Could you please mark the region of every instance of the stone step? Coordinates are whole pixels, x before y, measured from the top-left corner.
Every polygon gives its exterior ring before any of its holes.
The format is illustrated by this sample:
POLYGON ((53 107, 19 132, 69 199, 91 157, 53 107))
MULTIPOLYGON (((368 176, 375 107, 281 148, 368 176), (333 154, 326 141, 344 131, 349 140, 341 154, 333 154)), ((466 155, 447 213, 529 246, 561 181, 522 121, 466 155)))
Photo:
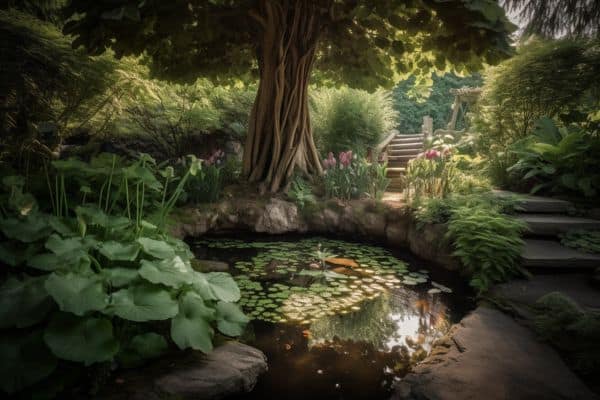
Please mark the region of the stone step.
POLYGON ((525 214, 519 214, 517 217, 527 223, 529 230, 525 235, 554 236, 573 230, 587 229, 588 230, 600 230, 600 220, 569 216, 560 214, 527 213, 525 214))
POLYGON ((417 155, 396 155, 394 156, 388 156, 388 162, 392 161, 401 162, 407 162, 417 157, 415 156, 417 155))
POLYGON ((417 155, 421 153, 422 149, 423 148, 416 148, 412 149, 389 149, 387 153, 389 154, 387 155, 391 157, 396 156, 403 156, 403 155, 416 157, 417 155))
POLYGON ((424 139, 422 136, 397 136, 391 140, 390 144, 397 144, 416 143, 423 143, 424 139))
POLYGON ((389 178, 398 177, 404 174, 406 170, 406 168, 400 167, 387 167, 386 170, 386 176, 389 178))
POLYGON ((559 242, 551 240, 525 239, 525 247, 522 256, 522 266, 530 268, 595 268, 600 267, 600 255, 591 254, 582 252, 563 246, 559 242))
POLYGON ((416 142, 405 142, 395 143, 391 142, 388 146, 388 150, 392 150, 413 149, 422 149, 424 144, 420 141, 416 142))
POLYGON ((509 197, 514 196, 518 197, 519 204, 523 212, 530 213, 551 213, 558 214, 567 213, 572 204, 568 201, 546 197, 528 195, 518 194, 508 191, 496 190, 492 192, 499 197, 509 197))

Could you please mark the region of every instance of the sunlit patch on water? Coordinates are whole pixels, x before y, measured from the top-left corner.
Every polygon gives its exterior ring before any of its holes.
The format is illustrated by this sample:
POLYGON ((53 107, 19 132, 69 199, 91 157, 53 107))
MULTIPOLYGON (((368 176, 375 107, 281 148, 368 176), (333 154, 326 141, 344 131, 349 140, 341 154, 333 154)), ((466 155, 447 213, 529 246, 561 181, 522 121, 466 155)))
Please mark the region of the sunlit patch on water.
POLYGON ((455 320, 450 300, 455 297, 449 287, 431 280, 427 270, 409 265, 385 248, 317 237, 290 241, 248 241, 225 239, 203 240, 194 244, 199 257, 228 262, 243 295, 240 304, 253 321, 244 340, 264 351, 269 359, 270 370, 261 380, 249 398, 307 398, 388 398, 393 381, 403 376, 430 352, 433 342, 444 335, 455 320))

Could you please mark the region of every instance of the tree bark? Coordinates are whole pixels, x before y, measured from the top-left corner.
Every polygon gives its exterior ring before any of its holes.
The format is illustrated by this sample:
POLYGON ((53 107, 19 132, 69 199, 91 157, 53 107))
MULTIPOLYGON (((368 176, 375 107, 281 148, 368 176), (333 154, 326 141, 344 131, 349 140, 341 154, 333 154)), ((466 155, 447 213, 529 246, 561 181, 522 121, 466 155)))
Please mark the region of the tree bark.
POLYGON ((250 15, 258 22, 261 32, 257 53, 260 75, 260 80, 256 98, 250 115, 249 128, 244 151, 243 174, 250 182, 261 182, 263 189, 278 192, 297 168, 306 175, 318 175, 322 173, 320 159, 313 139, 309 116, 308 95, 308 87, 309 79, 315 57, 315 52, 321 27, 318 5, 311 0, 261 0, 258 9, 250 15))

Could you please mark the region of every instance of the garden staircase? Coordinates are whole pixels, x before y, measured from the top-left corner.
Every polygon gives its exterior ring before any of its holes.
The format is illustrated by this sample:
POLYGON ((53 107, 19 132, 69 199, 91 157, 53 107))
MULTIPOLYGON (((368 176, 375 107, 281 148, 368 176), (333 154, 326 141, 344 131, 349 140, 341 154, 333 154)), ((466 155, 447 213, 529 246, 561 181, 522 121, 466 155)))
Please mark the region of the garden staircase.
MULTIPOLYGON (((572 269, 579 269, 600 268, 600 255, 586 253, 560 245, 560 234, 573 230, 600 230, 600 220, 590 218, 568 215, 573 208, 572 204, 567 201, 536 196, 527 196, 519 195, 522 211, 516 216, 527 224, 528 229, 524 236, 525 246, 522 256, 522 265, 529 269, 551 269, 555 271, 568 271, 572 269)), ((513 195, 514 193, 496 190, 495 195, 502 196, 513 195)))
POLYGON ((391 180, 387 191, 398 192, 402 191, 402 177, 406 171, 406 167, 409 161, 417 157, 423 150, 424 134, 401 134, 397 133, 389 142, 385 148, 387 156, 387 177, 391 180))

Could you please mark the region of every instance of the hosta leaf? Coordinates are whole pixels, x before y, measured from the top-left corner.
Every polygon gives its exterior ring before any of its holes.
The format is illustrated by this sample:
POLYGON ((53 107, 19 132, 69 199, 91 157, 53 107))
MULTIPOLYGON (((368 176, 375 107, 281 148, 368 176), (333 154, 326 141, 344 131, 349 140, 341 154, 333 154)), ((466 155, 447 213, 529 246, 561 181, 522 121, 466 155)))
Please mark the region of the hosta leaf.
POLYGON ((31 326, 43 320, 48 313, 55 307, 53 301, 48 295, 44 286, 46 276, 41 277, 28 277, 22 280, 14 278, 9 278, 0 288, 0 328, 7 328, 12 327, 23 328, 31 326))
POLYGON ((207 279, 206 274, 202 273, 195 273, 193 276, 192 286, 196 293, 197 293, 205 300, 218 300, 213 291, 207 279))
POLYGON ((192 282, 194 272, 189 264, 185 263, 178 255, 173 258, 160 261, 154 261, 142 260, 139 274, 145 279, 153 283, 162 284, 172 287, 177 288, 184 284, 192 282))
POLYGON ((230 336, 238 336, 242 334, 245 327, 249 320, 249 319, 236 304, 221 301, 216 304, 217 316, 217 327, 221 333, 230 336))
POLYGON ((161 356, 168 349, 168 344, 163 336, 152 332, 150 332, 134 336, 128 344, 124 347, 123 347, 118 355, 119 362, 125 367, 134 367, 142 364, 145 360, 155 358, 161 356))
POLYGON ((228 302, 237 302, 240 298, 240 291, 234 279, 228 273, 218 272, 213 272, 205 274, 211 290, 217 299, 228 302))
POLYGON ((119 349, 119 345, 113 334, 113 328, 110 320, 105 318, 79 317, 66 313, 57 313, 49 323, 44 332, 44 340, 53 353, 60 358, 66 360, 84 363, 86 366, 94 363, 108 361, 112 360, 119 349))
POLYGON ((145 253, 157 258, 162 259, 170 259, 175 256, 175 252, 172 246, 164 241, 151 239, 146 237, 142 237, 137 240, 140 245, 145 253))
POLYGON ((57 303, 62 311, 70 312, 77 315, 81 316, 90 311, 101 311, 108 305, 108 296, 104 289, 100 276, 92 274, 81 274, 69 272, 65 274, 54 272, 47 279, 45 283, 45 287, 47 291, 57 303))
POLYGON ((86 251, 77 251, 70 254, 66 254, 62 256, 59 256, 53 253, 43 253, 35 255, 28 260, 27 265, 33 268, 45 271, 54 271, 58 270, 73 271, 90 271, 91 260, 86 251))
POLYGON ((0 336, 0 388, 6 393, 11 394, 28 387, 40 381, 50 375, 55 369, 57 365, 57 360, 44 343, 41 331, 36 331, 26 334, 21 333, 10 335, 4 335, 0 336))
POLYGON ((35 244, 30 244, 23 247, 22 245, 20 246, 15 243, 10 243, 6 242, 4 243, 0 243, 0 261, 14 267, 19 265, 30 258, 39 250, 39 246, 35 244))
POLYGON ((213 349, 212 342, 213 330, 210 323, 214 318, 214 310, 206 306, 201 296, 193 292, 188 292, 180 298, 179 314, 171 321, 171 337, 180 349, 190 348, 208 353, 213 349))
POLYGON ((126 286, 134 281, 139 278, 139 274, 137 269, 129 268, 115 267, 117 268, 109 268, 102 270, 102 274, 107 282, 109 284, 114 288, 118 288, 126 286))
POLYGON ((90 249, 96 247, 98 242, 94 238, 89 236, 85 238, 72 237, 70 238, 62 238, 56 234, 51 234, 45 244, 46 248, 55 254, 61 256, 73 254, 77 252, 86 252, 90 249))
POLYGON ((137 257, 139 253, 140 247, 138 243, 123 244, 119 242, 113 241, 109 241, 102 243, 99 249, 100 253, 110 260, 115 261, 134 261, 137 257))
POLYGON ((46 218, 43 218, 37 215, 30 215, 23 219, 9 218, 0 220, 0 229, 7 238, 18 240, 22 242, 29 243, 45 238, 52 233, 53 229, 48 223, 46 218))
POLYGON ((147 284, 140 284, 138 285, 122 289, 112 294, 112 298, 109 310, 114 314, 124 319, 137 322, 141 322, 153 320, 164 320, 174 317, 178 312, 178 305, 177 301, 173 299, 170 293, 158 286, 147 284))

